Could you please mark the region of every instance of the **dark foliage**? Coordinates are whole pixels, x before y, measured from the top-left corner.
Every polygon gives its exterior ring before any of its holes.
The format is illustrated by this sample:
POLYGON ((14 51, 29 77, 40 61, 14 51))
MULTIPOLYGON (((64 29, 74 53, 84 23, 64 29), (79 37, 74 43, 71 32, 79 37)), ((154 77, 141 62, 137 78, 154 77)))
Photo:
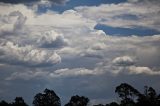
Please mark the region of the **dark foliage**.
POLYGON ((64 106, 87 106, 87 105, 89 101, 90 100, 86 97, 82 96, 81 97, 77 95, 76 96, 72 96, 69 102, 70 103, 68 103, 64 106))
MULTIPOLYGON (((120 105, 115 102, 113 102, 108 105, 109 106, 118 106, 120 105)), ((106 106, 107 106, 107 105, 106 104, 106 106)))
POLYGON ((33 102, 33 106, 61 106, 60 99, 55 93, 53 90, 45 89, 44 92, 44 94, 40 93, 36 94, 36 96, 34 98, 33 102))
POLYGON ((7 103, 7 102, 3 100, 0 102, 0 106, 29 106, 23 101, 25 100, 21 97, 16 97, 14 102, 11 103, 7 103))
POLYGON ((120 106, 160 106, 160 99, 155 90, 151 87, 145 86, 145 88, 144 93, 141 93, 130 85, 129 85, 125 83, 120 84, 122 85, 117 86, 115 92, 118 93, 119 97, 121 98, 121 102, 120 106))
POLYGON ((28 106, 24 101, 22 97, 16 97, 15 100, 16 101, 11 104, 13 106, 28 106))
MULTIPOLYGON (((145 92, 141 93, 133 87, 130 85, 126 83, 123 83, 116 87, 115 91, 118 95, 120 97, 120 101, 119 104, 115 102, 112 102, 108 104, 102 104, 92 105, 95 106, 160 106, 160 94, 157 94, 155 90, 151 87, 146 86, 144 87, 144 91, 145 92)), ((46 89, 45 88, 44 93, 39 93, 35 95, 33 102, 33 106, 61 106, 60 98, 59 98, 53 90, 46 89)), ((72 96, 70 100, 65 106, 87 106, 89 102, 89 100, 87 97, 81 96, 75 95, 77 96, 72 96)), ((5 101, 4 100, 0 101, 0 106, 28 106, 25 102, 22 97, 16 97, 14 102, 10 103, 8 103, 5 101)))
POLYGON ((138 100, 137 105, 140 106, 144 105, 155 106, 160 106, 160 96, 158 95, 157 94, 155 90, 151 87, 145 86, 144 94, 141 94, 138 99, 137 102, 138 100))
MULTIPOLYGON (((92 105, 95 106, 106 106, 102 104, 98 104, 96 105, 92 105)), ((107 104, 107 106, 108 106, 108 105, 107 104)))
POLYGON ((0 103, 0 106, 10 106, 9 103, 5 102, 7 101, 2 100, 0 103))
POLYGON ((134 102, 135 98, 136 98, 140 95, 139 91, 134 88, 130 85, 125 83, 120 84, 122 85, 117 86, 115 92, 118 93, 118 94, 121 99, 121 105, 133 105, 131 106, 135 105, 135 100, 134 102))

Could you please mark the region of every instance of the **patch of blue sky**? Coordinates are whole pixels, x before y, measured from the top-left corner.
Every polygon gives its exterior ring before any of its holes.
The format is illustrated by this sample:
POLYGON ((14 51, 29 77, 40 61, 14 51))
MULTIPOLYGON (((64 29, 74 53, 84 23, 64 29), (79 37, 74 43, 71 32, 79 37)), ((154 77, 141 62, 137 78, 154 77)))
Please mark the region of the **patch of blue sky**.
POLYGON ((74 9, 74 7, 81 6, 97 6, 103 4, 109 4, 114 3, 115 4, 123 2, 125 2, 128 0, 71 0, 64 5, 54 5, 48 8, 49 7, 44 7, 40 6, 38 12, 39 13, 43 13, 47 11, 48 9, 51 10, 56 11, 60 13, 64 12, 65 10, 74 9))
POLYGON ((154 30, 155 29, 150 29, 142 27, 127 28, 113 27, 100 24, 99 24, 95 26, 95 29, 102 30, 107 34, 114 36, 129 36, 133 35, 142 36, 150 36, 158 34, 160 34, 160 31, 154 30))

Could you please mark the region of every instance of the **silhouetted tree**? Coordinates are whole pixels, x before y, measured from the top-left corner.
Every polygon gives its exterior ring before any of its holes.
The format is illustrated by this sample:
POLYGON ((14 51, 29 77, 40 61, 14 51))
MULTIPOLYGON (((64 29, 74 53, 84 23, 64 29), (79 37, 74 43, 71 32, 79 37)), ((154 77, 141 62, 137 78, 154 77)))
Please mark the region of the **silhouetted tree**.
POLYGON ((117 86, 115 92, 118 93, 119 97, 123 100, 121 100, 121 104, 119 105, 124 106, 160 106, 160 95, 157 95, 156 91, 151 87, 145 86, 144 89, 145 87, 144 92, 144 94, 141 93, 137 90, 131 86, 125 83, 120 84, 122 85, 117 86), (135 96, 137 100, 135 101, 134 101, 135 99, 134 98, 135 96))
POLYGON ((106 106, 102 104, 98 104, 96 105, 92 105, 95 106, 106 106))
POLYGON ((115 92, 118 93, 119 97, 123 100, 121 100, 121 105, 126 105, 124 106, 131 105, 135 105, 134 97, 138 97, 140 93, 139 92, 139 91, 134 88, 130 85, 125 83, 123 83, 118 86, 116 88, 115 92))
POLYGON ((36 94, 35 98, 34 96, 33 105, 36 106, 61 106, 60 99, 55 93, 53 90, 45 89, 44 92, 44 94, 40 93, 36 94))
POLYGON ((118 106, 120 105, 115 102, 111 102, 111 103, 104 105, 103 104, 93 105, 94 106, 118 106))
POLYGON ((108 105, 110 106, 118 106, 120 105, 115 102, 113 102, 108 105))
POLYGON ((9 106, 9 102, 8 104, 7 102, 3 100, 0 102, 0 106, 9 106))
POLYGON ((82 96, 81 97, 77 95, 76 96, 72 96, 69 102, 70 103, 68 103, 64 106, 87 106, 87 105, 89 101, 90 100, 86 97, 82 96))
POLYGON ((160 104, 160 93, 157 97, 157 102, 159 106, 160 104))
POLYGON ((146 105, 155 106, 159 106, 160 104, 160 99, 155 90, 151 87, 145 86, 144 94, 139 95, 139 99, 138 97, 137 102, 138 100, 137 105, 139 106, 146 105))
MULTIPOLYGON (((111 103, 105 105, 101 104, 93 105, 94 106, 160 106, 160 94, 157 94, 155 90, 151 87, 145 86, 144 89, 144 93, 141 93, 130 85, 125 83, 123 83, 116 87, 115 92, 118 93, 119 97, 121 98, 121 102, 119 104, 115 102, 111 102, 111 103)), ((33 102, 33 106, 61 106, 60 99, 55 93, 53 90, 46 89, 45 88, 44 93, 39 93, 35 95, 33 102)), ((77 96, 72 96, 69 102, 70 103, 65 104, 65 106, 87 106, 88 102, 89 104, 89 100, 87 97, 81 96, 75 95, 77 96)), ((5 101, 4 100, 0 101, 0 106, 28 106, 24 101, 22 97, 16 97, 14 102, 10 103, 8 103, 5 101)))
POLYGON ((15 100, 16 101, 11 104, 13 106, 29 106, 23 101, 25 100, 21 97, 16 97, 15 100))

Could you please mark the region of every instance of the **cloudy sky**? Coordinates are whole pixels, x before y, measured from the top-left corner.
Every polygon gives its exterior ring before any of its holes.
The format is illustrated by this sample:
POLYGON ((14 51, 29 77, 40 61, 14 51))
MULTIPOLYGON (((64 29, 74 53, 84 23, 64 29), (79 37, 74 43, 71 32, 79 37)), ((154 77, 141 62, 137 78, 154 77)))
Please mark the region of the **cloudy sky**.
POLYGON ((151 86, 160 92, 160 42, 160 0, 0 0, 0 100, 12 101, 17 96, 22 96, 28 104, 32 103, 35 94, 41 92, 46 88, 53 89, 61 99, 62 103, 63 104, 69 101, 70 97, 76 94, 86 96, 91 99, 91 103, 107 103, 113 100, 117 100, 117 96, 114 92, 116 86, 123 82, 129 83, 141 91, 145 85, 151 86))

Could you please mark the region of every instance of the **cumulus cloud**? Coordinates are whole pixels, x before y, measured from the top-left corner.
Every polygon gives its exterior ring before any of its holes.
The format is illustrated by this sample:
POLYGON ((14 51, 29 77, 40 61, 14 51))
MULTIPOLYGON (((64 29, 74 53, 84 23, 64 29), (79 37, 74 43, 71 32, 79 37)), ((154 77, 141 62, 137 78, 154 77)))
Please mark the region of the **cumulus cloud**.
MULTIPOLYGON (((46 14, 38 15, 34 16, 31 11, 31 17, 27 18, 19 12, 10 12, 12 17, 18 17, 14 22, 19 26, 25 26, 29 29, 29 33, 23 34, 17 37, 14 35, 8 39, 0 39, 6 41, 10 40, 16 44, 11 44, 13 45, 18 44, 16 48, 21 48, 15 51, 19 52, 7 55, 7 50, 1 49, 1 53, 7 57, 11 56, 24 64, 24 59, 22 58, 18 58, 17 54, 25 57, 29 56, 30 58, 25 61, 25 64, 30 62, 34 63, 34 58, 36 62, 34 66, 42 64, 53 64, 59 62, 61 59, 58 54, 62 55, 64 59, 68 58, 70 62, 70 57, 74 62, 75 66, 73 65, 74 68, 83 66, 75 59, 83 57, 78 61, 82 62, 84 58, 88 62, 85 66, 87 68, 92 66, 94 68, 96 67, 95 64, 100 61, 112 61, 112 64, 119 66, 131 65, 135 64, 135 61, 131 57, 137 57, 138 61, 136 63, 140 66, 146 66, 144 59, 147 59, 148 57, 153 58, 159 56, 158 51, 159 46, 157 45, 159 41, 159 35, 139 37, 135 36, 125 37, 110 36, 105 34, 102 30, 95 30, 94 27, 96 24, 96 22, 86 18, 75 10, 68 10, 61 14, 52 12, 47 12, 46 14), (67 21, 71 23, 64 24, 60 22, 54 22, 49 20, 45 21, 43 20, 47 18, 52 19, 54 18, 59 19, 64 19, 63 21, 69 20, 67 21), (123 55, 127 55, 132 56, 130 57, 119 57, 123 55), (94 58, 94 64, 89 63, 94 58), (38 51, 41 58, 38 59, 38 55, 38 51), (22 48, 25 53, 21 52, 20 52, 22 48), (31 48, 27 45, 32 45, 31 48), (54 48, 57 48, 55 53, 54 48), (77 30, 73 30, 74 27, 77 30), (154 52, 148 52, 152 50, 154 52), (50 60, 49 57, 53 57, 50 60), (26 50, 25 48, 30 48, 26 50), (32 51, 34 53, 29 53, 32 51), (62 17, 66 17, 65 19, 62 17), (16 21, 20 20, 20 22, 16 21)), ((156 59, 153 59, 152 63, 156 63, 160 60, 153 61, 156 59)), ((1 48, 6 48, 3 44, 1 48)), ((151 64, 151 62, 147 61, 147 64, 151 64)), ((29 12, 29 10, 24 10, 29 12)), ((6 19, 8 18, 3 18, 6 19)), ((65 64, 67 63, 62 63, 65 64)))
POLYGON ((104 66, 104 64, 101 66, 104 67, 105 70, 113 70, 111 71, 107 71, 113 74, 117 75, 121 73, 129 74, 134 75, 134 74, 138 75, 139 74, 154 75, 159 75, 160 73, 160 71, 159 70, 155 70, 152 68, 145 66, 139 66, 135 64, 139 62, 137 62, 132 58, 128 56, 124 56, 120 57, 116 57, 116 58, 112 60, 112 64, 108 64, 108 66, 104 66))
POLYGON ((0 46, 0 50, 1 54, 0 57, 0 61, 1 63, 12 64, 21 65, 32 66, 49 65, 53 65, 58 63, 61 62, 61 58, 56 52, 52 51, 44 51, 46 50, 35 49, 31 46, 20 46, 11 42, 5 42, 7 43, 2 43, 0 46))
POLYGON ((65 39, 63 35, 59 33, 54 31, 55 30, 50 30, 52 31, 47 31, 43 33, 41 33, 43 34, 39 36, 42 36, 38 39, 37 43, 39 43, 41 47, 50 48, 57 48, 67 46, 69 43, 70 42, 66 39, 65 39))
POLYGON ((160 71, 158 69, 156 70, 152 68, 145 66, 129 65, 126 66, 125 64, 125 66, 123 65, 120 66, 108 63, 108 64, 101 63, 97 66, 98 67, 94 69, 95 75, 109 74, 114 76, 118 76, 122 74, 125 75, 123 74, 128 75, 146 75, 151 76, 149 75, 158 76, 160 75, 160 71))
POLYGON ((128 66, 136 64, 135 63, 135 62, 131 57, 127 56, 123 56, 121 57, 117 57, 111 62, 114 64, 120 66, 128 66))
POLYGON ((12 12, 11 12, 7 15, 1 15, 0 18, 1 27, 0 30, 0 36, 4 36, 3 37, 6 35, 17 35, 21 34, 25 32, 24 27, 24 25, 27 19, 27 17, 22 14, 22 13, 18 11, 14 11, 12 12))
POLYGON ((93 45, 92 49, 95 50, 103 50, 105 48, 107 47, 105 46, 108 46, 103 43, 97 43, 93 45))
POLYGON ((132 74, 142 74, 155 75, 160 75, 160 71, 154 71, 148 67, 140 67, 132 66, 130 67, 129 68, 129 73, 132 74))

